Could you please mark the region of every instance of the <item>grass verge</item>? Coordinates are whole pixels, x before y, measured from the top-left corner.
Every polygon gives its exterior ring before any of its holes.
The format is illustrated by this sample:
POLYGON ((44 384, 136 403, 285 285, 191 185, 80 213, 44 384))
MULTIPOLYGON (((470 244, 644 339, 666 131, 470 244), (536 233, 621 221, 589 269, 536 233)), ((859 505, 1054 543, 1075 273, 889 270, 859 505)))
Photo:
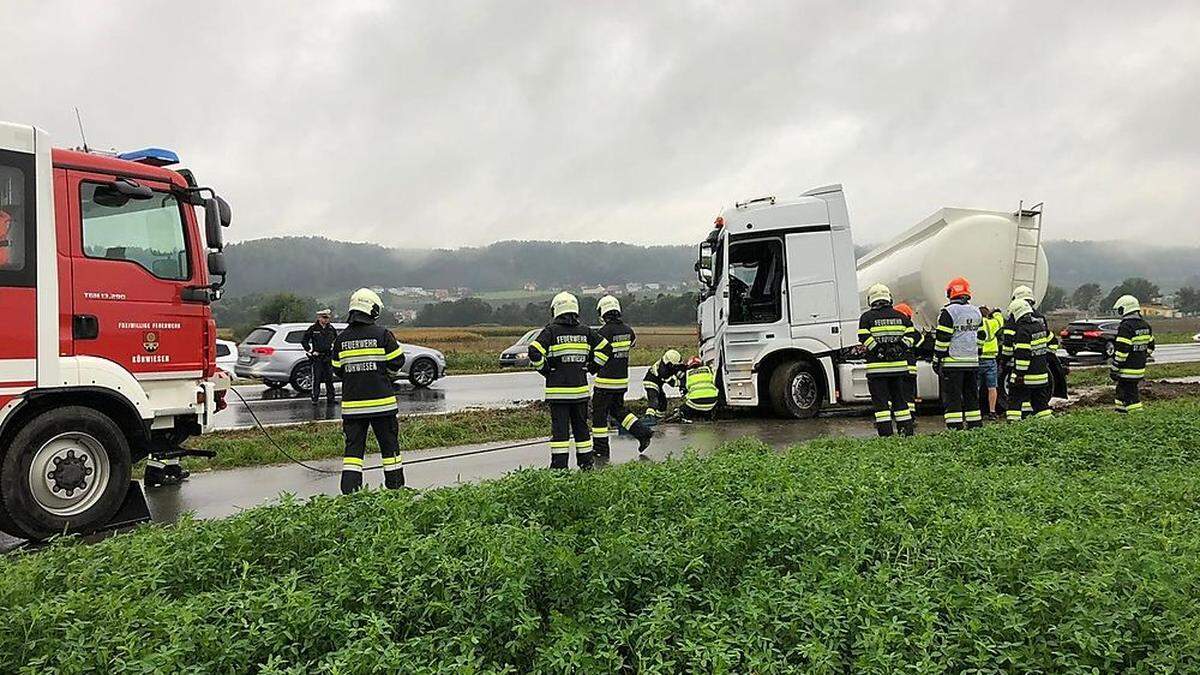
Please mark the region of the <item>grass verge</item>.
POLYGON ((588 474, 527 470, 496 481, 413 494, 376 492, 254 509, 229 520, 149 527, 90 546, 65 544, 0 565, 0 671, 109 671, 290 672, 498 671, 645 672, 897 672, 903 670, 1041 672, 1194 671, 1200 662, 1200 511, 1200 401, 1164 402, 1132 418, 1091 409, 1048 420, 909 439, 825 439, 777 455, 756 441, 738 441, 713 457, 630 464, 588 474))
MULTIPOLYGON (((1153 364, 1147 365, 1146 374, 1146 379, 1159 379, 1177 377, 1187 377, 1200 375, 1200 363, 1179 363, 1153 364)), ((1112 384, 1108 367, 1095 367, 1097 368, 1076 369, 1068 374, 1068 388, 1105 385, 1112 384)))
MULTIPOLYGON (((472 410, 441 415, 405 416, 400 422, 400 442, 402 451, 458 445, 525 439, 548 435, 550 416, 543 404, 502 410, 472 410)), ((189 470, 196 471, 282 463, 288 461, 255 429, 213 432, 190 440, 188 444, 193 447, 218 451, 216 458, 186 458, 183 463, 189 470)), ((268 430, 278 442, 298 459, 319 459, 343 456, 344 442, 340 423, 312 423, 295 426, 273 427, 268 430)), ((378 452, 378 447, 372 434, 368 446, 368 452, 378 452)))

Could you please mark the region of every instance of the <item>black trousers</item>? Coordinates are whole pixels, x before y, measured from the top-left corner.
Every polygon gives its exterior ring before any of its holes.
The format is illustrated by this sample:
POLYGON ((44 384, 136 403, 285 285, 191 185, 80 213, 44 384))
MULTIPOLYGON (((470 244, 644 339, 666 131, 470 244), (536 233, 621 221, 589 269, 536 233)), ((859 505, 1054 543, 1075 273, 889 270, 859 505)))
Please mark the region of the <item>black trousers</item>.
POLYGON ((327 401, 332 403, 335 399, 334 382, 330 355, 317 355, 310 359, 313 376, 312 380, 311 397, 314 402, 319 401, 319 392, 322 382, 325 386, 327 401))
POLYGON ((1006 420, 1011 421, 1017 421, 1023 418, 1035 417, 1040 418, 1049 417, 1051 413, 1049 404, 1052 392, 1051 384, 1028 386, 1018 382, 1014 382, 1009 385, 1008 406, 1006 410, 1006 420))
POLYGON ((952 429, 975 428, 983 426, 979 403, 978 369, 967 367, 943 367, 941 371, 941 396, 944 408, 944 417, 947 428, 952 429))
POLYGON ((570 401, 549 401, 551 420, 551 437, 550 441, 551 461, 550 468, 568 469, 570 451, 573 437, 577 462, 581 469, 589 469, 593 467, 593 443, 590 433, 588 414, 588 398, 570 401))
POLYGON ((908 404, 908 408, 911 414, 915 426, 916 416, 917 378, 916 373, 910 372, 905 376, 905 397, 908 404))
POLYGON ((907 372, 902 373, 868 376, 867 380, 874 410, 874 424, 879 436, 893 436, 893 422, 901 435, 911 436, 913 432, 913 420, 907 393, 910 377, 907 372))
POLYGON ((668 400, 660 385, 652 387, 650 386, 645 386, 645 391, 647 399, 647 414, 660 418, 666 415, 668 408, 668 400))
POLYGON ((398 430, 398 418, 394 412, 381 415, 350 417, 343 417, 343 430, 345 438, 345 446, 341 484, 341 492, 346 495, 362 487, 363 459, 366 447, 368 429, 373 430, 381 451, 384 474, 385 487, 392 489, 402 488, 405 483, 402 461, 399 449, 398 430))
POLYGON ((1117 411, 1122 413, 1141 411, 1144 407, 1140 400, 1139 385, 1142 379, 1131 379, 1121 378, 1117 380, 1115 387, 1115 406, 1117 411))
POLYGON ((619 425, 639 440, 652 433, 650 429, 640 422, 637 416, 627 409, 624 402, 626 390, 596 388, 593 393, 592 402, 592 423, 591 432, 594 446, 594 455, 597 460, 608 459, 610 451, 609 439, 610 435, 609 419, 616 419, 619 425))

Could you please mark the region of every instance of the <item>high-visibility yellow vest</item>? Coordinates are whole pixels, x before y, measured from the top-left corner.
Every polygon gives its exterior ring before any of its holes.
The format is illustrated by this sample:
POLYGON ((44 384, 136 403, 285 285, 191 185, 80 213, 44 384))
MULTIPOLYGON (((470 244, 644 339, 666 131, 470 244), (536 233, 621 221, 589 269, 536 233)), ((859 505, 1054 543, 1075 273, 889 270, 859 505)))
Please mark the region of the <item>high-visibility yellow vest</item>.
POLYGON ((703 411, 711 410, 716 404, 718 393, 713 372, 708 366, 702 366, 689 370, 686 375, 686 400, 691 408, 703 411))
POLYGON ((1004 324, 1002 316, 999 312, 994 312, 991 316, 984 318, 981 330, 985 334, 985 339, 981 347, 981 358, 988 359, 996 359, 999 352, 999 333, 1004 324))

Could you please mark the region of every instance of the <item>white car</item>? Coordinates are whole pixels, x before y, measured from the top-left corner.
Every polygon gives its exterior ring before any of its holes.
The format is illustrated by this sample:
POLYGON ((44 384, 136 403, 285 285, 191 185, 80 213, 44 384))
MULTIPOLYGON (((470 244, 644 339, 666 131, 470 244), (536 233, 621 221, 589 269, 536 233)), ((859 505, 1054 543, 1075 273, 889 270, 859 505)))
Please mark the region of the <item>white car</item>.
POLYGON ((231 378, 235 377, 235 369, 237 364, 238 354, 237 344, 229 340, 217 339, 216 344, 217 367, 229 374, 231 378))
POLYGON ((1196 333, 1192 338, 1194 342, 1200 342, 1200 333, 1196 333))

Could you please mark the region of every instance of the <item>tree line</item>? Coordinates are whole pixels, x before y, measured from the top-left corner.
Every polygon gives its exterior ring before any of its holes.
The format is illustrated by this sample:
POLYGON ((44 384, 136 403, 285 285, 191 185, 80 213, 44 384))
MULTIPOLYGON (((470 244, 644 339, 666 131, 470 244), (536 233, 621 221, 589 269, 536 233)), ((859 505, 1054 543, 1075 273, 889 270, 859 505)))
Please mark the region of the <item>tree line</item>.
MULTIPOLYGON (((471 297, 453 301, 446 301, 428 304, 418 311, 415 324, 422 326, 444 326, 457 327, 481 324, 496 324, 508 326, 544 325, 552 318, 548 302, 512 303, 493 305, 478 298, 471 297)), ((621 303, 623 316, 634 325, 679 325, 696 323, 697 293, 678 294, 659 294, 654 297, 617 296, 621 303)), ((580 296, 581 317, 585 321, 596 324, 599 320, 595 305, 597 299, 589 296, 580 296)))
MULTIPOLYGON (((1064 288, 1053 285, 1049 286, 1041 305, 1042 310, 1046 312, 1070 308, 1086 312, 1109 313, 1116 300, 1123 295, 1127 294, 1135 296, 1144 304, 1162 296, 1160 286, 1143 277, 1129 277, 1111 288, 1106 295, 1100 283, 1090 282, 1081 284, 1069 293, 1064 288)), ((1200 290, 1195 286, 1188 285, 1177 289, 1175 301, 1175 308, 1185 314, 1200 314, 1200 290)))

